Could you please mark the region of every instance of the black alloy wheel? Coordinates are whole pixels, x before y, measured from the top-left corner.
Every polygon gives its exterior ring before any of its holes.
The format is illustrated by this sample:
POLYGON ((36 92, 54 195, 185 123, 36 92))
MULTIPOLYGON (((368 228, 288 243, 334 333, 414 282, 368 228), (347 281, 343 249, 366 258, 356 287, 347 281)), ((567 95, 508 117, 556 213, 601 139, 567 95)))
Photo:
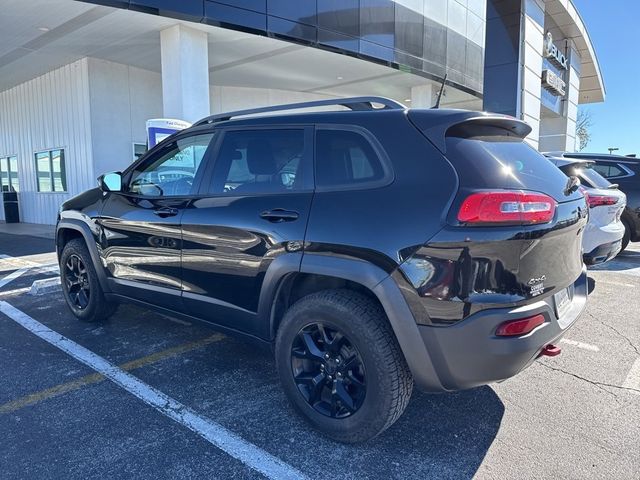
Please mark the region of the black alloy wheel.
POLYGON ((91 291, 87 268, 82 260, 78 255, 72 254, 68 258, 65 264, 65 269, 64 280, 66 284, 69 298, 75 307, 80 310, 84 310, 89 306, 91 291))
POLYGON ((297 334, 291 348, 291 366, 296 386, 309 405, 317 412, 325 416, 338 419, 346 418, 357 412, 364 402, 366 391, 366 380, 364 364, 361 356, 357 349, 341 331, 322 323, 313 323, 305 326, 297 334))

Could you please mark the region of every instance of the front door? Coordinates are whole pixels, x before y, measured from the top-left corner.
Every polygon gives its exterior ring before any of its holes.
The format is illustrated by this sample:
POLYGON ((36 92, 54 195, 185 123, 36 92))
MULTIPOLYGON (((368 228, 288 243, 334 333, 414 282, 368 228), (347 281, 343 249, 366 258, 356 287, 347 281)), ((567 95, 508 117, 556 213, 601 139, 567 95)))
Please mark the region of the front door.
POLYGON ((185 307, 190 314, 224 326, 259 335, 263 326, 256 319, 259 299, 266 271, 275 259, 282 255, 289 255, 291 261, 300 263, 307 221, 313 194, 312 167, 312 131, 311 127, 263 128, 251 128, 225 130, 212 166, 203 179, 200 195, 186 209, 182 218, 183 234, 183 298, 185 307))
POLYGON ((109 193, 98 223, 101 228, 102 258, 109 272, 112 289, 116 293, 176 310, 182 310, 181 293, 181 251, 182 239, 180 222, 202 175, 201 167, 206 156, 214 134, 209 131, 182 135, 153 151, 129 172, 125 174, 123 192, 109 193))

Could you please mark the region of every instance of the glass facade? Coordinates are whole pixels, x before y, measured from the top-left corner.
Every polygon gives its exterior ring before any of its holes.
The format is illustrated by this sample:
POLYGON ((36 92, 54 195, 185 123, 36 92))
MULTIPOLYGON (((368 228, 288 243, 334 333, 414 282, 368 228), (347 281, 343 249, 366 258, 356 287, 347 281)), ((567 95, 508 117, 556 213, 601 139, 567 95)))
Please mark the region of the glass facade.
POLYGON ((364 58, 427 77, 441 79, 446 73, 450 82, 470 93, 481 94, 483 87, 483 65, 485 36, 486 0, 221 0, 91 0, 98 3, 183 19, 275 37, 364 58))

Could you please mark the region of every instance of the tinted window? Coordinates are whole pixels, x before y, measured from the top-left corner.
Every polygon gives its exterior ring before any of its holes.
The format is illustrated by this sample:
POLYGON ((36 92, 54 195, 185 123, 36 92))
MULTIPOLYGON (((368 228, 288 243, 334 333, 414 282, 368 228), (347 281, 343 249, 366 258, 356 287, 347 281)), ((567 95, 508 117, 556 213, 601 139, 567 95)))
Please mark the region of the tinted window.
POLYGON ((350 131, 330 130, 319 130, 316 135, 316 184, 320 187, 327 187, 356 185, 379 181, 385 178, 385 171, 379 158, 369 141, 359 133, 350 131))
POLYGON ((136 168, 133 172, 129 185, 129 192, 146 196, 178 196, 191 194, 195 176, 213 137, 213 132, 179 139, 171 143, 136 168))
POLYGON ((530 190, 545 193, 560 201, 565 201, 569 199, 564 193, 568 178, 562 172, 543 156, 517 136, 488 135, 467 138, 448 137, 446 155, 457 170, 461 186, 471 188, 498 188, 530 190))
POLYGON ((287 192, 303 188, 302 172, 304 149, 304 129, 274 129, 272 130, 251 130, 226 132, 216 160, 210 192, 216 194, 231 194, 236 195, 287 192))
POLYGON ((595 165, 592 168, 605 178, 625 176, 629 174, 620 167, 614 164, 601 164, 599 163, 595 165))
POLYGON ((569 176, 573 175, 579 177, 581 181, 585 186, 593 188, 607 188, 612 184, 607 180, 593 168, 589 167, 585 168, 570 165, 562 168, 563 172, 569 176))

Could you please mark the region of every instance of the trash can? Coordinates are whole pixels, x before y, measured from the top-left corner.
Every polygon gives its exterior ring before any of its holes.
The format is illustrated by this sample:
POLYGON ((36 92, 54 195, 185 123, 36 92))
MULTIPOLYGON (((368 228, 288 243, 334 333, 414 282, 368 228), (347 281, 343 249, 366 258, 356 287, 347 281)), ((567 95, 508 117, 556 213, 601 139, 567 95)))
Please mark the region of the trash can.
POLYGON ((3 199, 3 203, 5 219, 5 223, 18 223, 20 222, 18 202, 18 196, 17 192, 13 191, 13 192, 2 192, 3 199))

